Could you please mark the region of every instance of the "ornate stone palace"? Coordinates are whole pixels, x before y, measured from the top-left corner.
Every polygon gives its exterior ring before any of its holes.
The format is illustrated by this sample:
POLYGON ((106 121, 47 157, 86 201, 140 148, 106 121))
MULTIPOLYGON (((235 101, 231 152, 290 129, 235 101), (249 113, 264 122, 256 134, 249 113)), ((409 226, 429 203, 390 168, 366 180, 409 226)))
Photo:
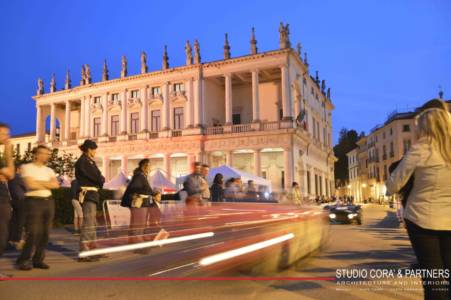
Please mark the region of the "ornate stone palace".
POLYGON ((291 187, 293 181, 299 182, 305 196, 332 195, 334 187, 333 164, 335 158, 332 151, 331 130, 331 113, 334 107, 330 99, 330 88, 326 92, 325 80, 310 76, 306 53, 301 58, 301 45, 292 50, 289 38, 289 27, 280 23, 280 50, 258 52, 254 29, 251 34, 250 54, 238 57, 231 57, 230 47, 226 33, 224 48, 224 59, 210 62, 201 62, 199 41, 194 41, 193 48, 188 40, 185 47, 186 66, 170 67, 167 50, 164 46, 162 70, 148 71, 146 52, 141 53, 141 72, 137 75, 128 75, 126 57, 122 57, 122 67, 119 78, 110 79, 106 61, 101 82, 92 82, 89 65, 83 65, 80 86, 72 87, 69 73, 67 73, 64 89, 57 91, 55 75, 51 80, 49 93, 44 92, 43 80, 39 79, 37 95, 32 98, 36 101, 37 116, 36 135, 38 143, 44 143, 46 118, 50 118, 49 138, 48 145, 79 155, 78 145, 87 137, 98 141, 98 164, 108 179, 116 175, 121 169, 130 174, 139 160, 145 157, 150 158, 153 168, 161 168, 172 178, 188 173, 190 163, 197 160, 209 163, 212 167, 224 164, 270 179, 274 190, 291 187))

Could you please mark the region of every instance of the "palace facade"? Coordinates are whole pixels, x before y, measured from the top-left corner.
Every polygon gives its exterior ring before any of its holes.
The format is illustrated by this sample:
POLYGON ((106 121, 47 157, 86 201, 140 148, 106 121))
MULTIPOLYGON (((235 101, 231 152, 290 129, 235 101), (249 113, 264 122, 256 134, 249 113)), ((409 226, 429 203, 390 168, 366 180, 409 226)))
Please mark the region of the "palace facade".
POLYGON ((130 175, 140 159, 146 157, 151 160, 152 168, 160 168, 172 179, 188 173, 192 162, 197 161, 208 163, 213 167, 226 164, 271 180, 274 190, 291 187, 293 181, 299 182, 305 196, 330 195, 334 193, 334 157, 332 147, 332 111, 334 107, 330 99, 330 89, 326 91, 325 80, 310 76, 307 55, 302 58, 300 43, 295 50, 290 45, 288 25, 280 24, 280 49, 263 52, 258 51, 254 30, 252 30, 249 55, 231 58, 227 34, 224 43, 224 58, 217 61, 201 62, 199 41, 195 41, 192 48, 188 40, 185 47, 186 65, 175 67, 169 67, 169 58, 165 46, 161 70, 148 71, 146 53, 141 53, 141 73, 136 75, 127 75, 127 60, 123 56, 120 78, 110 79, 106 61, 103 69, 101 82, 92 82, 89 65, 83 65, 80 86, 72 87, 69 72, 63 90, 57 90, 54 75, 51 80, 49 93, 44 91, 43 82, 39 78, 37 95, 33 97, 36 104, 36 141, 79 156, 78 146, 86 137, 98 142, 98 164, 108 180, 122 170, 130 175), (50 133, 48 143, 43 140, 47 129, 50 133), (46 129, 46 118, 50 118, 50 128, 46 129))

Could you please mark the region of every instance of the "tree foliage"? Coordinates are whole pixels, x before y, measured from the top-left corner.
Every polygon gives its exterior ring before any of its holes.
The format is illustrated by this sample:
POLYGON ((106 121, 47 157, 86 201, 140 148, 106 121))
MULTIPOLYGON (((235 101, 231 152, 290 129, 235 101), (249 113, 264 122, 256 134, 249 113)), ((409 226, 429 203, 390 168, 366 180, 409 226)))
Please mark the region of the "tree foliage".
POLYGON ((353 149, 357 147, 356 143, 360 138, 364 136, 364 132, 361 132, 360 135, 353 129, 349 130, 345 128, 340 130, 338 143, 334 147, 334 154, 338 159, 335 163, 335 181, 337 187, 346 185, 349 181, 348 160, 346 154, 353 149))
MULTIPOLYGON (((52 169, 53 169, 57 176, 66 175, 70 177, 74 177, 74 167, 76 159, 72 154, 63 153, 61 156, 58 149, 51 150, 51 155, 47 165, 52 169)), ((23 156, 15 152, 14 157, 16 164, 21 164, 28 163, 32 161, 32 151, 26 151, 23 156)))

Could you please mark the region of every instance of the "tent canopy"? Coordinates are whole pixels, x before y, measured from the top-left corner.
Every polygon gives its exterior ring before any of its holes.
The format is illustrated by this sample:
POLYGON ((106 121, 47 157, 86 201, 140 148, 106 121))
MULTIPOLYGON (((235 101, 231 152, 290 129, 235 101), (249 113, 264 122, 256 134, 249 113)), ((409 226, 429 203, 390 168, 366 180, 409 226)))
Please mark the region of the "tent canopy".
MULTIPOLYGON (((224 182, 231 178, 241 178, 243 183, 247 183, 248 180, 253 180, 255 185, 262 186, 267 186, 270 192, 272 188, 271 181, 243 171, 234 168, 226 165, 223 165, 218 167, 210 169, 209 174, 207 177, 209 184, 212 184, 216 174, 221 173, 224 178, 224 182)), ((176 178, 176 185, 181 186, 186 179, 188 175, 184 176, 176 178)))
POLYGON ((118 190, 122 188, 127 186, 128 179, 125 173, 121 170, 119 173, 108 182, 104 184, 104 188, 107 189, 114 190, 118 190))
POLYGON ((166 177, 160 169, 155 170, 157 171, 152 172, 150 177, 149 178, 149 183, 153 190, 154 189, 158 189, 161 191, 165 191, 169 190, 174 191, 177 189, 175 184, 173 183, 168 179, 166 177))

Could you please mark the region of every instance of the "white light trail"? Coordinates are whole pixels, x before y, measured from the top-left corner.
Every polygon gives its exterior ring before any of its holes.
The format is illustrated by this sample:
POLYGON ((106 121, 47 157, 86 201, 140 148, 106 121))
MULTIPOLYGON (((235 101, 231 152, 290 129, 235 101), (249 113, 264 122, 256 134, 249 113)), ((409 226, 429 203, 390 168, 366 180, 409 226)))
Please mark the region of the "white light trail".
POLYGON ((80 258, 97 255, 113 253, 128 251, 158 246, 192 240, 211 237, 214 236, 213 232, 207 232, 203 233, 177 237, 154 241, 145 242, 128 245, 115 246, 113 247, 98 249, 84 251, 79 253, 80 258))
POLYGON ((290 233, 276 238, 253 244, 243 247, 221 253, 206 257, 200 260, 199 263, 202 266, 207 266, 216 263, 242 255, 256 251, 294 238, 294 233, 290 233))

